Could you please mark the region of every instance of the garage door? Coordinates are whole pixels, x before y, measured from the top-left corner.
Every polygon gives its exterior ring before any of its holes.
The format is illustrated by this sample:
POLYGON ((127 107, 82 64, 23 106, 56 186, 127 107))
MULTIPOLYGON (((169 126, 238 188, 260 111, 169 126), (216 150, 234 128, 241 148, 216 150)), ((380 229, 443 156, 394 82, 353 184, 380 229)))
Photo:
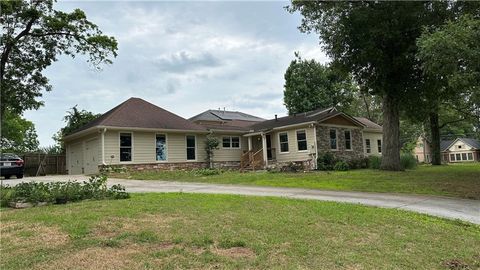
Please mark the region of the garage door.
POLYGON ((87 174, 94 174, 98 173, 98 163, 99 165, 98 156, 98 149, 99 151, 98 144, 98 139, 94 139, 94 140, 87 141, 85 145, 85 169, 84 173, 87 174))
POLYGON ((82 143, 77 143, 69 146, 69 174, 82 174, 83 162, 82 143))

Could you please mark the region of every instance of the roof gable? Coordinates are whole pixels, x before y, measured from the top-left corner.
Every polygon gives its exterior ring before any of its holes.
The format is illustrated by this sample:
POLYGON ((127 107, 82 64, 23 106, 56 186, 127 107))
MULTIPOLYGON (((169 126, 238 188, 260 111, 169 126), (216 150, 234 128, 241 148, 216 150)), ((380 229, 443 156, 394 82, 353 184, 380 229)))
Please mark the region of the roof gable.
POLYGON ((144 100, 139 98, 131 98, 105 113, 96 119, 85 125, 77 130, 72 134, 85 130, 92 127, 99 126, 124 127, 129 128, 144 128, 161 129, 184 130, 204 130, 206 129, 181 117, 144 100))

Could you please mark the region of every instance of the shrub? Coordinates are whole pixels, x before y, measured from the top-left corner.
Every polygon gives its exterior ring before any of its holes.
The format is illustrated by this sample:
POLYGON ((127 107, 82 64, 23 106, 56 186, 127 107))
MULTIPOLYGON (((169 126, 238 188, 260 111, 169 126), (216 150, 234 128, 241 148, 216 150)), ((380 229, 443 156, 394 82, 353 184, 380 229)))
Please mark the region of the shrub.
POLYGON ((411 154, 409 154, 403 153, 405 154, 401 154, 400 159, 401 168, 404 169, 414 169, 417 165, 417 161, 415 157, 411 154))
POLYGON ((339 161, 335 163, 334 168, 335 171, 348 171, 350 169, 348 164, 346 163, 348 162, 343 161, 339 161))
POLYGON ((350 169, 361 169, 368 168, 368 158, 364 157, 363 158, 359 158, 349 159, 347 162, 348 165, 350 169))
POLYGON ((381 157, 371 155, 373 156, 368 157, 368 167, 372 169, 380 169, 381 163, 381 157))
POLYGON ((1 186, 1 206, 7 206, 11 202, 28 202, 33 204, 37 204, 41 202, 54 203, 62 203, 78 201, 88 199, 122 199, 129 198, 129 194, 126 192, 124 187, 120 185, 115 185, 108 189, 106 184, 107 180, 106 176, 92 176, 89 180, 81 183, 75 181, 59 182, 46 183, 32 182, 22 182, 13 187, 5 186, 1 186))
POLYGON ((334 156, 333 153, 329 152, 324 152, 326 153, 320 153, 317 159, 317 169, 320 170, 332 170, 334 166, 337 161, 334 156))
POLYGON ((222 173, 223 173, 223 171, 219 169, 212 169, 206 168, 204 169, 197 169, 192 171, 195 176, 207 176, 218 175, 222 173))

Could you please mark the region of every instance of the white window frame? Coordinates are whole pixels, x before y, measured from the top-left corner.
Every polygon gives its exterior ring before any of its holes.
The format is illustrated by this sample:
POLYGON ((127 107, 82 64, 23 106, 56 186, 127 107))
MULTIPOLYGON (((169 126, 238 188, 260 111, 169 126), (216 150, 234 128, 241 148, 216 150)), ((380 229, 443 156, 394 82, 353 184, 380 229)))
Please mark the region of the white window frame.
POLYGON ((468 152, 467 155, 467 160, 469 161, 473 161, 474 159, 473 153, 472 152, 468 152))
POLYGON ((222 140, 221 145, 222 143, 222 149, 227 149, 232 150, 232 149, 236 150, 241 149, 241 137, 239 136, 233 136, 230 135, 226 136, 222 136, 222 140), (233 147, 233 139, 231 139, 235 137, 236 138, 238 138, 239 142, 239 146, 237 147, 233 147), (225 138, 229 138, 229 147, 225 147, 223 144, 223 139, 225 138))
POLYGON ((279 132, 278 135, 278 141, 279 153, 281 154, 285 154, 289 153, 290 148, 289 143, 289 139, 288 132, 279 132), (282 152, 282 150, 281 146, 282 142, 281 143, 280 137, 283 133, 284 134, 287 136, 287 141, 282 143, 287 143, 287 145, 288 151, 282 152))
POLYGON ((308 141, 306 129, 300 129, 295 131, 297 146, 297 151, 300 152, 308 152, 308 141), (298 138, 298 132, 303 132, 305 135, 305 140, 304 140, 306 144, 306 149, 304 150, 300 150, 298 146, 299 141, 298 138))
POLYGON ((456 155, 453 153, 451 153, 450 156, 450 161, 456 161, 456 155))
POLYGON ((349 130, 344 130, 344 137, 345 151, 353 151, 353 146, 352 142, 353 144, 352 135, 352 131, 348 129, 349 130), (349 142, 350 140, 350 148, 347 148, 346 146, 346 142, 347 142, 345 134, 348 132, 350 136, 349 142))
POLYGON ((118 143, 119 143, 118 147, 118 151, 119 155, 118 157, 119 163, 130 163, 134 162, 134 136, 133 132, 127 131, 122 131, 118 132, 118 143), (121 142, 121 134, 130 134, 131 138, 131 160, 129 161, 121 161, 121 147, 122 149, 121 142))
POLYGON ((382 153, 382 152, 383 148, 382 150, 383 144, 382 146, 382 141, 381 139, 377 139, 377 149, 378 153, 382 153))
MULTIPOLYGON (((196 135, 188 134, 186 135, 185 136, 185 147, 186 161, 188 162, 197 161, 197 143, 197 137, 196 135), (189 136, 194 137, 195 139, 195 144, 194 148, 195 150, 195 159, 188 159, 188 151, 187 151, 189 147, 188 148, 188 143, 187 141, 189 136)), ((190 148, 192 148, 191 146, 190 148)))
POLYGON ((154 136, 154 150, 155 148, 154 156, 154 160, 158 163, 163 163, 168 162, 169 157, 168 152, 168 134, 164 133, 155 133, 154 136), (164 160, 156 160, 157 156, 156 155, 156 147, 157 147, 156 143, 157 135, 164 135, 165 137, 165 143, 166 159, 164 160))
POLYGON ((338 151, 338 134, 337 129, 331 128, 329 130, 328 137, 329 147, 331 151, 338 151), (331 134, 330 134, 332 130, 335 131, 335 137, 336 147, 335 149, 331 148, 331 134))
POLYGON ((365 150, 367 154, 371 154, 371 140, 369 139, 365 139, 365 150), (368 145, 367 143, 368 140, 368 145))

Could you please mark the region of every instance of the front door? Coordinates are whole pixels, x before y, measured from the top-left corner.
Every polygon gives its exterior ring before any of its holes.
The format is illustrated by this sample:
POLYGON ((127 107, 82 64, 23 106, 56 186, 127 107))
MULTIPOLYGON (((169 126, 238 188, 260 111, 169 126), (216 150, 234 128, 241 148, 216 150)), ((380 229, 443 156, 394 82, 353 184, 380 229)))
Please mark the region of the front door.
POLYGON ((271 142, 271 138, 270 134, 267 134, 266 136, 267 152, 267 158, 268 160, 272 160, 272 151, 271 142))

